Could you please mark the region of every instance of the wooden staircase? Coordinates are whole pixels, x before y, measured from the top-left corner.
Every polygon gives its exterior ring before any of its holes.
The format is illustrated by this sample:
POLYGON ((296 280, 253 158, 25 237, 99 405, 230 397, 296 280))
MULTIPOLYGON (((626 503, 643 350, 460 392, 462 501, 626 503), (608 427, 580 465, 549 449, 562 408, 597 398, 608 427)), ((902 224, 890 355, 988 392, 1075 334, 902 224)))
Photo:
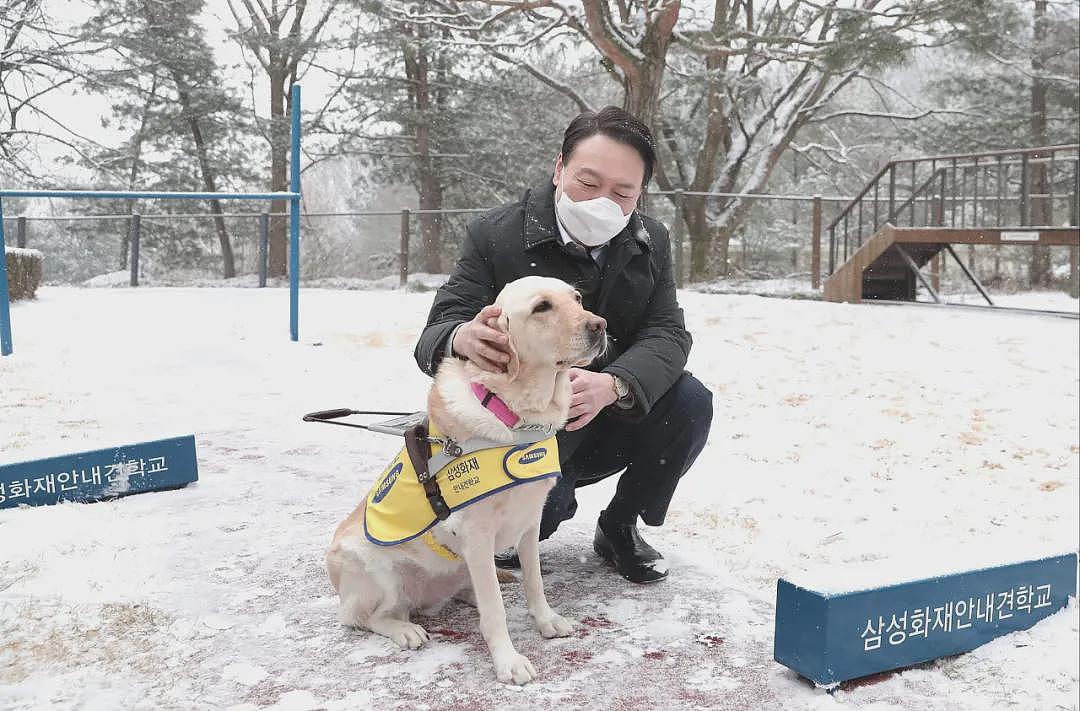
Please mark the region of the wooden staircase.
POLYGON ((940 300, 934 288, 920 270, 936 257, 952 257, 989 303, 993 303, 976 277, 956 255, 952 244, 1062 245, 1080 248, 1078 221, 1078 184, 1080 177, 1080 145, 1072 145, 1020 150, 909 159, 889 162, 843 210, 829 226, 829 272, 823 293, 827 301, 859 303, 864 300, 914 301, 920 282, 936 302, 940 300))

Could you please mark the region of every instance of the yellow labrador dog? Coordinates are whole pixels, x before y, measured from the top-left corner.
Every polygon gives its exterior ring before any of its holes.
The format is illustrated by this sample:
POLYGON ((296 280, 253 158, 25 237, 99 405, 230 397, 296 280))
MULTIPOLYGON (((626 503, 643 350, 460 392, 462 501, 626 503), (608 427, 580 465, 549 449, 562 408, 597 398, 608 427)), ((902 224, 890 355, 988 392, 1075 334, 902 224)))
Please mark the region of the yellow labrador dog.
MULTIPOLYGON (((543 478, 499 491, 458 510, 429 530, 434 540, 411 539, 396 545, 377 545, 365 535, 366 498, 338 527, 326 557, 330 579, 339 596, 339 619, 343 624, 362 627, 389 638, 403 648, 417 649, 429 639, 425 629, 409 620, 410 611, 427 607, 454 596, 469 601, 478 607, 481 631, 488 645, 499 681, 525 684, 537 676, 531 661, 516 651, 507 630, 505 609, 493 560, 495 552, 514 545, 518 552, 529 613, 544 638, 568 636, 574 623, 552 611, 544 593, 538 555, 539 526, 543 505, 555 478, 543 478)), ((590 364, 606 348, 606 321, 582 308, 578 292, 558 279, 530 276, 508 283, 495 300, 502 310, 496 328, 508 334, 510 358, 506 373, 489 373, 468 362, 449 357, 441 363, 427 401, 431 429, 460 443, 479 436, 498 443, 513 443, 522 426, 536 425, 559 429, 566 423, 571 397, 568 368, 590 364), (477 393, 490 392, 501 405, 494 407, 477 393)))

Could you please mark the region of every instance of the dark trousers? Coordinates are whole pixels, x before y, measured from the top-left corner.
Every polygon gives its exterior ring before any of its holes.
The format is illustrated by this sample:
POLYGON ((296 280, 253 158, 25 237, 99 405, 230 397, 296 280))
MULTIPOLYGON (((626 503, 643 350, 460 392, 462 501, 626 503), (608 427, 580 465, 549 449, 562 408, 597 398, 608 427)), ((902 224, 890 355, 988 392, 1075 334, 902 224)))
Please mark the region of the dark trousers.
POLYGON ((662 524, 679 480, 694 462, 706 442, 712 419, 712 393, 699 381, 688 373, 684 373, 643 419, 632 422, 610 413, 611 407, 605 409, 582 430, 558 433, 563 476, 549 494, 542 516, 540 538, 545 539, 552 535, 561 522, 573 517, 577 508, 575 489, 601 480, 621 472, 612 506, 636 511, 645 524, 656 526, 662 524))

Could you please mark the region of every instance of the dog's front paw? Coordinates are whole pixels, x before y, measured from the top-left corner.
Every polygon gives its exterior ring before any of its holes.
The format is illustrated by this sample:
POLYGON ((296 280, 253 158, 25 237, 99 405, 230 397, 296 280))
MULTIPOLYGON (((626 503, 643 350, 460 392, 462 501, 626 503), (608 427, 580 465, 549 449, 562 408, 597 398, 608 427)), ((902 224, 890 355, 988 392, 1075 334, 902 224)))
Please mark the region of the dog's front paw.
POLYGON ((526 684, 537 677, 537 673, 529 659, 515 652, 502 659, 494 659, 497 678, 501 682, 522 685, 526 684))
POLYGON ((558 637, 565 637, 571 634, 575 626, 573 621, 552 612, 549 616, 535 618, 535 622, 538 629, 543 637, 548 639, 558 637))

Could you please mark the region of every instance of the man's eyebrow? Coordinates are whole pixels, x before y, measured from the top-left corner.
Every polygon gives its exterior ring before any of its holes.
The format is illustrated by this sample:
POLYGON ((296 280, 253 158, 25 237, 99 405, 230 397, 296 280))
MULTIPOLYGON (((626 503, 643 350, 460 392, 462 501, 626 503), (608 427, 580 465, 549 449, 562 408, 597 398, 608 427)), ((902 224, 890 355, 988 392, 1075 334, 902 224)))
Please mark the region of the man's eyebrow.
MULTIPOLYGON (((578 174, 587 174, 598 179, 603 177, 598 172, 587 167, 583 167, 578 170, 578 174)), ((638 187, 636 184, 628 182, 620 182, 616 183, 616 187, 628 189, 635 189, 638 187)))

